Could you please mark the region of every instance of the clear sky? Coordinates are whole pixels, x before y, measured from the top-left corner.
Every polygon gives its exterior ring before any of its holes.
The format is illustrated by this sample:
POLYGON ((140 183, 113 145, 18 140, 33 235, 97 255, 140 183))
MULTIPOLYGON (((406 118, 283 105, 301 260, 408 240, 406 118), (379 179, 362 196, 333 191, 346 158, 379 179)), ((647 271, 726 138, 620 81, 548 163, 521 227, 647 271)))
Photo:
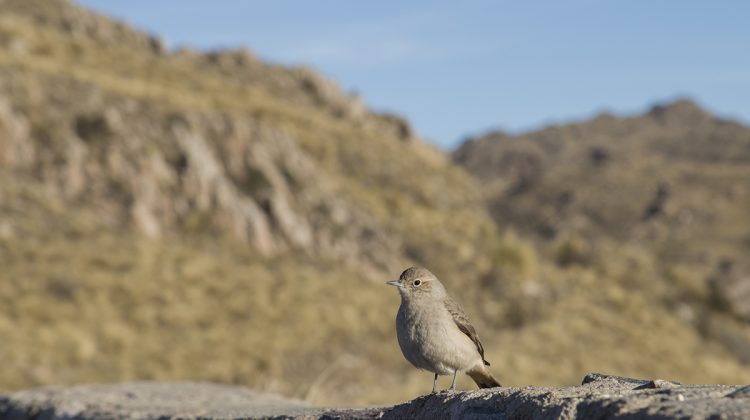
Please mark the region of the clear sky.
POLYGON ((161 36, 170 47, 186 46, 204 49, 246 46, 262 58, 282 64, 307 64, 338 82, 345 90, 359 93, 371 108, 405 115, 420 135, 448 149, 469 135, 495 129, 517 132, 556 122, 585 118, 603 110, 621 113, 637 113, 653 103, 687 95, 717 114, 750 122, 750 0, 707 1, 677 0, 420 1, 284 0, 78 0, 82 4, 127 21, 137 27, 161 36))

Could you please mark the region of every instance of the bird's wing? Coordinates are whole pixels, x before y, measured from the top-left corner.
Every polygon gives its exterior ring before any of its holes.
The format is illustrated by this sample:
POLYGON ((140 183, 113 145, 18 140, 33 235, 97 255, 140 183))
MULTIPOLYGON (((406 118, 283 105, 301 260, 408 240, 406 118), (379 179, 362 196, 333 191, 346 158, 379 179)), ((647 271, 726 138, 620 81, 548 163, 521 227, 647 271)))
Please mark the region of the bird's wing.
POLYGON ((471 324, 467 316, 459 304, 449 297, 447 297, 444 302, 446 308, 451 315, 457 327, 473 341, 485 365, 489 366, 491 364, 484 359, 484 350, 475 329, 471 324))

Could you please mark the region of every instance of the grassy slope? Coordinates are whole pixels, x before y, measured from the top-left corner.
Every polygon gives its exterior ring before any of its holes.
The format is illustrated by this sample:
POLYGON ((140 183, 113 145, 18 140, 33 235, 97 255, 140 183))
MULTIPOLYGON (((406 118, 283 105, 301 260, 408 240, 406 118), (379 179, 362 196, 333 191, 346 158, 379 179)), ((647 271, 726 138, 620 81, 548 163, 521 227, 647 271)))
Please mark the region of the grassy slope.
MULTIPOLYGON (((332 261, 312 261, 296 253, 265 260, 242 244, 198 238, 177 242, 170 239, 155 243, 122 231, 104 232, 96 225, 85 227, 85 209, 71 209, 49 197, 31 180, 4 174, 3 185, 8 189, 5 214, 13 217, 15 229, 25 234, 8 237, 3 254, 5 311, 0 315, 5 338, 4 359, 13 360, 14 369, 6 371, 1 383, 10 388, 51 383, 138 378, 200 378, 241 383, 306 397, 316 378, 348 353, 355 361, 397 362, 390 320, 398 302, 396 294, 362 274, 332 261), (392 343, 386 350, 362 346, 371 341, 392 343), (18 197, 28 193, 40 200, 23 201, 18 197), (165 343, 175 343, 174 351, 164 352, 165 343)), ((422 258, 437 261, 454 254, 468 261, 480 241, 473 241, 481 230, 495 228, 480 207, 464 204, 479 201, 471 180, 425 146, 405 143, 357 128, 354 124, 278 99, 258 88, 244 88, 183 58, 166 59, 123 47, 102 46, 89 39, 70 39, 49 28, 36 28, 16 17, 0 20, 0 31, 5 39, 24 39, 25 52, 2 51, 0 59, 5 69, 25 82, 24 93, 13 105, 29 111, 44 105, 44 86, 51 80, 69 79, 93 83, 106 92, 145 101, 166 109, 210 109, 269 121, 290 132, 336 181, 353 202, 371 210, 387 228, 398 232, 415 250, 432 241, 422 258), (452 240, 468 228, 475 235, 452 240), (443 225, 445 232, 433 233, 437 224, 443 225)), ((336 398, 375 401, 354 387, 336 398)), ((397 275, 400 266, 383 278, 397 275)))

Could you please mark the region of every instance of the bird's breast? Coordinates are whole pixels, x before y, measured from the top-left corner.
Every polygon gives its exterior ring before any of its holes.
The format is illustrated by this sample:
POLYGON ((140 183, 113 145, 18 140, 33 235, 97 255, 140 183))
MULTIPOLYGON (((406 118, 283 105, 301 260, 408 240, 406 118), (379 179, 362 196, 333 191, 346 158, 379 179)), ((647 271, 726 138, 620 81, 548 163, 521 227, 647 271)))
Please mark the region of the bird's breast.
POLYGON ((397 336, 399 345, 405 358, 416 367, 441 374, 450 374, 456 369, 463 370, 465 366, 473 364, 479 355, 470 339, 457 328, 451 316, 439 301, 433 305, 409 302, 403 301, 396 318, 397 336))

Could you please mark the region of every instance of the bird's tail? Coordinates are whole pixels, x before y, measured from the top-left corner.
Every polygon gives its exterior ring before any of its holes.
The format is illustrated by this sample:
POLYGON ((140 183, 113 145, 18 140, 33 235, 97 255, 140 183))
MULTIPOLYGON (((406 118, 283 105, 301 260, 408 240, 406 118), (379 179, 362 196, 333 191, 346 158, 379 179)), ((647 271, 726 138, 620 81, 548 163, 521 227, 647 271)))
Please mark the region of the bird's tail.
POLYGON ((495 379, 487 367, 480 364, 472 369, 466 372, 474 381, 480 388, 487 388, 498 387, 502 386, 497 379, 495 379))

